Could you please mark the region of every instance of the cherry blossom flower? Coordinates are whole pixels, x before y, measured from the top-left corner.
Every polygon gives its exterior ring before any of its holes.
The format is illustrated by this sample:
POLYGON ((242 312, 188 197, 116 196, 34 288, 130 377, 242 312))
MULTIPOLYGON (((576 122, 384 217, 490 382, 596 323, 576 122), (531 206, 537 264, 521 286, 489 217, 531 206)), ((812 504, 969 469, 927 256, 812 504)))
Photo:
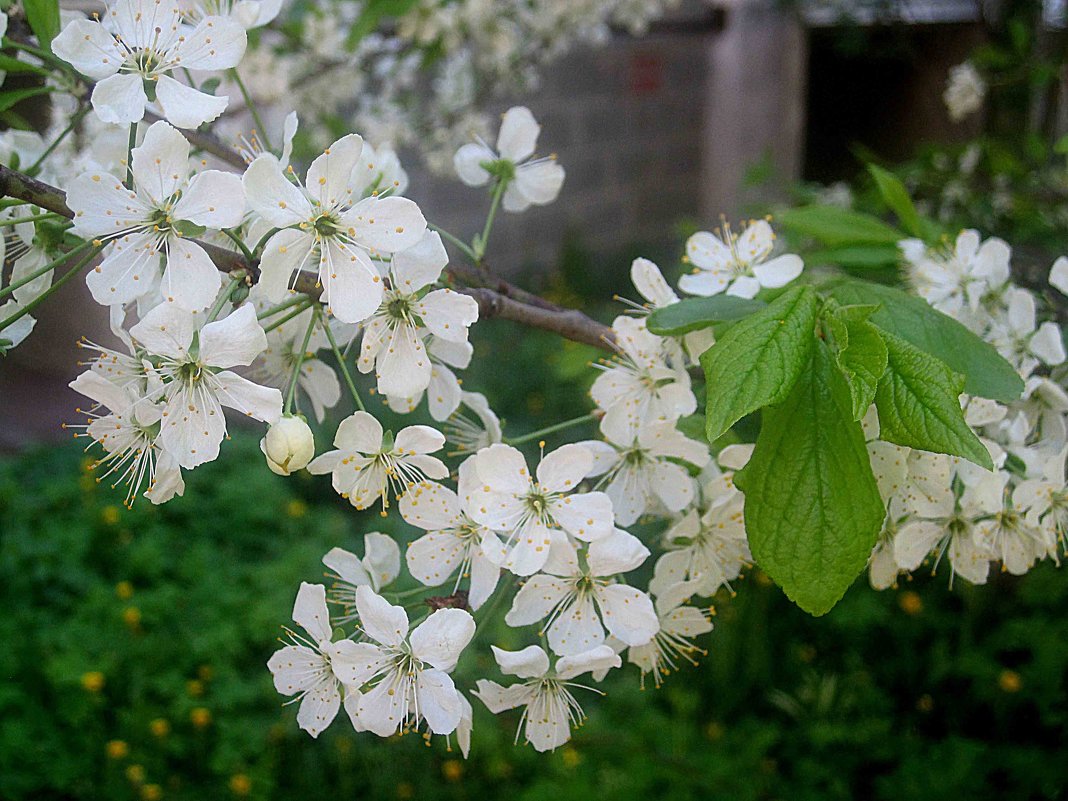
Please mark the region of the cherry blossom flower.
POLYGON ((160 434, 162 447, 174 456, 180 466, 190 469, 216 458, 227 429, 222 407, 227 406, 268 424, 274 424, 281 416, 282 398, 278 389, 261 387, 227 369, 236 366, 248 366, 266 346, 266 339, 251 305, 242 306, 224 319, 208 323, 202 327, 194 315, 172 305, 163 304, 155 308, 129 330, 132 339, 158 362, 154 369, 163 384, 157 393, 164 401, 160 434))
POLYGON ((694 665, 698 664, 695 655, 708 653, 693 644, 694 638, 712 631, 711 613, 686 604, 692 594, 704 594, 697 582, 680 582, 664 589, 654 603, 659 623, 659 630, 651 641, 643 645, 631 646, 628 651, 628 661, 640 667, 643 689, 646 675, 651 674, 656 687, 661 687, 664 677, 678 670, 680 659, 694 665))
POLYGON ((453 454, 458 455, 471 454, 502 441, 502 431, 499 419, 490 407, 487 399, 480 393, 462 391, 459 405, 448 418, 443 427, 447 441, 454 449, 453 454), (466 414, 464 410, 470 410, 476 419, 466 414))
POLYGON ((682 435, 670 422, 649 424, 640 428, 636 438, 626 441, 585 441, 580 443, 592 452, 595 460, 589 476, 603 476, 598 483, 612 501, 617 526, 630 526, 641 516, 662 506, 671 512, 680 512, 694 499, 694 481, 684 467, 671 459, 681 460, 702 468, 710 461, 708 446, 682 435))
POLYGON ((802 258, 793 254, 785 254, 769 259, 774 247, 775 236, 770 225, 764 219, 751 222, 737 237, 725 223, 719 235, 703 231, 692 235, 686 243, 687 257, 694 266, 693 273, 680 277, 679 288, 692 295, 711 296, 725 291, 729 295, 752 299, 762 287, 775 288, 785 286, 799 276, 803 269, 802 258))
MULTIPOLYGON (((84 432, 74 436, 88 436, 103 447, 105 455, 93 464, 93 469, 105 469, 100 479, 115 475, 114 487, 121 483, 128 487, 125 503, 129 507, 147 484, 144 494, 153 504, 160 504, 184 493, 184 483, 180 468, 173 456, 159 445, 163 407, 138 394, 137 389, 129 383, 121 385, 104 377, 101 372, 91 369, 76 377, 68 386, 96 403, 92 409, 79 411, 89 419, 84 432)), ((66 428, 78 429, 82 427, 67 424, 66 428)))
POLYGON ((356 612, 356 589, 361 586, 367 586, 377 592, 394 581, 400 573, 401 564, 399 547, 393 538, 380 532, 369 532, 364 535, 364 555, 361 559, 355 554, 339 547, 332 548, 323 558, 323 564, 332 571, 326 576, 335 580, 329 593, 330 602, 341 606, 341 613, 335 617, 339 625, 349 623, 359 618, 356 612))
POLYGON ((1056 323, 1048 321, 1036 326, 1036 312, 1034 296, 1027 290, 1015 288, 1008 293, 1006 312, 993 322, 989 339, 1003 357, 1015 366, 1023 377, 1028 377, 1040 363, 1052 366, 1062 364, 1067 358, 1060 327, 1056 323))
POLYGON ((424 720, 432 734, 446 735, 456 731, 464 714, 463 699, 449 675, 475 632, 475 622, 467 611, 452 608, 436 610, 409 633, 409 619, 403 608, 391 605, 367 586, 359 586, 356 591, 356 605, 362 632, 370 641, 355 643, 352 650, 358 661, 357 677, 359 685, 374 684, 360 695, 355 705, 360 725, 380 736, 390 736, 399 729, 403 731, 416 730, 424 720))
POLYGON ((516 448, 502 444, 496 444, 477 452, 474 464, 480 484, 465 495, 464 505, 473 520, 500 534, 504 539, 503 550, 485 545, 484 550, 491 559, 497 553, 502 554, 501 566, 520 576, 531 575, 541 569, 548 559, 553 532, 564 531, 580 540, 591 541, 610 536, 614 530, 611 500, 602 492, 577 493, 573 492, 593 465, 593 457, 589 450, 577 444, 565 445, 543 457, 533 478, 529 473, 523 456, 516 448))
POLYGON ((190 180, 189 145, 184 136, 165 122, 157 122, 149 128, 141 145, 133 150, 133 189, 126 189, 118 178, 106 173, 84 173, 72 182, 66 199, 74 214, 75 232, 112 242, 102 262, 88 273, 87 283, 96 301, 104 305, 124 304, 151 294, 159 288, 165 301, 191 311, 207 308, 215 299, 222 281, 221 274, 202 247, 183 233, 196 225, 220 230, 239 224, 245 211, 244 195, 238 176, 214 170, 201 171, 190 180))
POLYGON ((984 80, 972 62, 966 61, 951 68, 943 96, 943 100, 953 121, 958 122, 981 109, 986 95, 987 88, 984 80))
POLYGON ((733 485, 733 473, 709 477, 703 486, 700 505, 690 509, 664 533, 665 552, 657 562, 649 588, 654 595, 663 595, 674 585, 684 581, 693 582, 701 595, 709 596, 738 577, 751 560, 743 517, 744 495, 733 485))
POLYGON ((314 438, 311 430, 304 418, 293 416, 285 416, 270 427, 260 443, 260 447, 265 456, 269 469, 276 474, 286 476, 305 467, 314 455, 314 438))
MULTIPOLYGON (((462 579, 470 578, 468 601, 471 610, 477 610, 492 594, 498 584, 501 556, 491 560, 483 551, 483 541, 487 540, 490 548, 500 549, 496 536, 468 515, 459 496, 449 488, 432 482, 423 482, 412 488, 399 500, 399 512, 406 522, 428 532, 409 544, 406 553, 406 562, 411 575, 425 585, 435 587, 443 584, 456 573, 454 592, 458 589, 462 579)), ((461 466, 461 473, 474 471, 474 463, 470 459, 461 466)))
MULTIPOLYGON (((664 278, 660 269, 653 261, 638 257, 632 263, 630 273, 631 280, 635 288, 647 303, 642 309, 659 309, 678 303, 680 299, 664 278)), ((681 339, 683 345, 692 362, 697 365, 700 355, 714 344, 713 328, 709 327, 686 333, 681 339)), ((665 357, 670 365, 676 365, 682 362, 678 351, 679 344, 672 338, 665 337, 661 339, 665 357)))
POLYGON ((1025 514, 1028 525, 1043 530, 1048 541, 1064 543, 1068 532, 1068 488, 1065 481, 1065 461, 1068 456, 1068 451, 1062 448, 1052 454, 1049 454, 1043 463, 1041 477, 1024 480, 1017 485, 1012 495, 1013 505, 1025 514))
POLYGON ((344 323, 357 323, 367 319, 380 307, 383 296, 383 281, 372 259, 416 246, 426 230, 426 222, 416 203, 402 197, 359 197, 365 182, 370 179, 359 167, 364 140, 354 133, 337 140, 311 163, 303 186, 288 179, 278 159, 268 153, 258 156, 246 170, 243 180, 251 208, 273 226, 281 229, 266 242, 261 261, 261 284, 264 297, 274 303, 283 300, 291 277, 315 261, 329 311, 344 323))
POLYGON ((629 646, 646 644, 656 635, 659 624, 652 602, 647 594, 628 585, 615 582, 613 576, 635 570, 650 555, 648 550, 635 536, 617 529, 611 535, 589 544, 582 566, 575 548, 567 540, 558 538, 553 544, 553 552, 540 573, 528 578, 515 597, 505 620, 512 627, 524 626, 547 619, 544 629, 551 649, 561 656, 577 655, 605 642, 605 627, 617 639, 629 646))
POLYGON ((460 345, 467 344, 468 329, 478 318, 478 304, 473 298, 447 288, 424 291, 428 286, 437 281, 449 258, 437 232, 427 232, 417 244, 393 256, 381 305, 365 324, 358 366, 365 373, 375 367, 379 393, 392 397, 410 397, 425 391, 431 382, 433 368, 423 340, 428 333, 443 341, 460 345))
POLYGON ((1011 253, 1009 246, 1001 239, 991 238, 983 242, 978 232, 970 229, 960 232, 951 253, 943 253, 926 248, 921 240, 906 240, 898 244, 911 268, 909 278, 917 293, 937 309, 953 316, 960 315, 965 308, 974 313, 985 293, 1003 285, 1009 276, 1011 253))
POLYGON ((620 657, 609 646, 601 645, 581 653, 557 659, 555 669, 551 669, 548 655, 540 647, 533 645, 516 652, 509 651, 491 646, 495 658, 502 672, 525 680, 507 687, 485 679, 478 680, 475 695, 495 714, 521 706, 524 710, 516 736, 517 743, 520 731, 524 731, 525 740, 540 752, 554 750, 571 739, 571 726, 579 726, 585 717, 570 688, 577 687, 597 692, 594 688, 575 683, 574 679, 585 673, 602 671, 621 666, 620 657))
POLYGON ((509 109, 503 116, 496 144, 496 151, 481 141, 464 145, 455 153, 454 164, 457 174, 465 184, 475 187, 485 185, 494 174, 508 181, 502 200, 503 209, 512 212, 522 212, 531 205, 546 205, 555 200, 559 193, 565 177, 565 171, 556 161, 555 154, 546 158, 532 159, 541 128, 527 107, 518 106, 509 109))
POLYGON ((293 620, 305 631, 307 636, 285 629, 292 642, 273 654, 267 665, 273 676, 276 690, 283 695, 294 696, 300 704, 297 716, 298 725, 314 738, 329 726, 339 711, 344 694, 356 692, 361 684, 361 653, 357 644, 350 640, 332 641, 332 630, 325 598, 325 588, 321 585, 302 582, 293 609, 293 620))
POLYGON ((322 454, 308 465, 308 471, 315 475, 331 473, 333 488, 357 509, 366 509, 381 499, 384 511, 388 506, 390 493, 399 497, 412 486, 426 479, 442 479, 448 475, 448 468, 438 459, 429 455, 441 449, 445 439, 436 429, 420 425, 404 428, 395 436, 385 436, 380 423, 368 412, 358 411, 340 423, 334 440, 335 450, 322 454))
POLYGON ((184 15, 195 22, 211 16, 221 17, 234 21, 246 30, 262 27, 276 18, 283 4, 283 0, 180 0, 184 15))
POLYGON ((68 23, 52 43, 53 53, 96 82, 92 96, 93 109, 104 122, 119 124, 136 123, 144 117, 146 105, 157 101, 166 119, 179 128, 193 128, 217 118, 227 106, 227 98, 213 96, 176 80, 169 74, 175 71, 220 71, 236 66, 244 54, 247 42, 244 27, 230 19, 217 16, 204 16, 193 29, 182 23, 180 0, 118 0, 107 8, 102 22, 78 18, 68 23))
POLYGON ((613 323, 617 356, 614 360, 596 365, 601 371, 590 390, 592 400, 606 412, 600 423, 602 434, 616 442, 632 441, 643 426, 659 422, 674 422, 684 415, 692 414, 696 409, 696 402, 685 370, 669 367, 663 359, 660 338, 648 333, 642 321, 620 315, 613 323))

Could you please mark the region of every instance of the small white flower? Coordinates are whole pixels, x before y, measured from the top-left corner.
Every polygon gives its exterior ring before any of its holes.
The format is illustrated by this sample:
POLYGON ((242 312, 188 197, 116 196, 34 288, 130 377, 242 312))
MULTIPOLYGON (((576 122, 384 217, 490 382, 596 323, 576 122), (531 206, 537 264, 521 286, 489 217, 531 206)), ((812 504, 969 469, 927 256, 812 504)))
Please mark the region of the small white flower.
POLYGON ((1001 288, 1009 278, 1011 250, 1003 240, 994 237, 982 242, 978 231, 968 229, 959 233, 952 252, 946 253, 926 248, 920 240, 908 240, 898 243, 910 267, 910 281, 918 294, 937 309, 953 317, 960 317, 965 309, 973 313, 977 310, 984 294, 1001 288))
MULTIPOLYGON (((440 484, 425 482, 415 486, 399 500, 399 510, 405 521, 426 531, 425 535, 410 543, 406 552, 406 561, 411 575, 425 585, 435 587, 443 584, 456 573, 454 592, 458 589, 462 579, 470 579, 468 605, 475 611, 494 593, 500 574, 500 555, 495 562, 484 553, 482 543, 488 538, 489 547, 499 549, 499 542, 490 531, 469 517, 458 494, 440 484)), ((463 474, 474 472, 474 463, 468 459, 461 467, 461 485, 473 479, 463 474)))
POLYGON ((565 445, 545 456, 538 465, 535 478, 530 475, 523 455, 516 448, 502 444, 496 444, 477 452, 474 463, 479 483, 464 498, 465 507, 473 520, 502 535, 505 541, 502 549, 484 546, 487 555, 501 554, 501 566, 520 576, 530 575, 542 568, 548 558, 554 532, 564 531, 580 540, 591 541, 610 536, 614 530, 612 506, 609 497, 602 492, 573 493, 592 466, 593 456, 586 448, 573 444, 565 445))
POLYGON ((1013 493, 1013 505, 1025 514, 1028 525, 1044 530, 1047 540, 1064 543, 1068 534, 1068 487, 1065 482, 1065 461, 1068 453, 1062 448, 1047 457, 1044 463, 1041 478, 1028 479, 1019 483, 1013 493))
POLYGON ((422 340, 428 333, 441 340, 461 345, 467 343, 468 329, 478 318, 478 305, 474 298, 447 288, 423 291, 437 280, 449 260, 438 233, 428 231, 417 244, 393 256, 381 305, 364 325, 361 353, 356 365, 365 373, 375 368, 379 392, 390 397, 411 397, 426 390, 432 379, 432 364, 422 340))
POLYGON ((246 206, 239 177, 216 170, 205 170, 190 179, 189 144, 183 135, 163 121, 149 127, 142 145, 133 150, 133 189, 125 189, 121 180, 107 173, 85 173, 73 180, 66 199, 74 214, 74 230, 81 235, 110 241, 109 250, 100 264, 88 272, 87 283, 96 301, 104 305, 124 304, 149 295, 159 288, 165 301, 191 311, 207 308, 216 298, 223 278, 203 248, 183 234, 185 226, 203 226, 217 230, 240 224, 246 206))
POLYGON ((575 683, 574 679, 585 673, 603 671, 620 666, 621 659, 610 647, 602 645, 580 654, 559 658, 554 669, 550 669, 549 657, 541 647, 532 645, 516 653, 490 646, 502 672, 526 680, 506 687, 483 678, 478 681, 476 695, 494 715, 521 706, 524 710, 516 736, 518 742, 519 730, 524 730, 525 740, 540 752, 553 750, 571 739, 571 726, 580 725, 585 717, 570 688, 577 687, 602 694, 592 687, 575 683))
POLYGON ((503 115, 495 151, 481 141, 464 145, 455 154, 454 165, 461 180, 469 186, 483 186, 491 179, 491 173, 486 167, 502 172, 510 179, 502 200, 503 209, 513 212, 520 212, 532 205, 547 205, 558 197, 566 173, 553 156, 547 158, 533 159, 540 128, 529 109, 520 106, 511 108, 503 115))
POLYGON ((335 450, 322 454, 308 465, 308 471, 315 475, 331 473, 333 488, 357 509, 366 509, 381 499, 384 511, 388 506, 390 492, 398 498, 412 486, 426 479, 442 479, 448 475, 448 468, 438 459, 429 455, 441 449, 445 439, 436 429, 420 425, 404 428, 394 437, 385 437, 380 423, 367 412, 357 411, 339 425, 334 441, 335 450))
POLYGON ((362 631, 372 642, 355 643, 352 650, 359 660, 358 681, 360 685, 372 683, 373 687, 360 695, 355 705, 360 724, 381 737, 390 736, 398 730, 407 731, 416 730, 423 719, 433 734, 446 735, 456 731, 464 715, 463 699, 449 675, 475 632, 475 622, 467 611, 452 608, 436 610, 409 634, 409 620, 403 608, 391 605, 365 585, 356 589, 356 605, 362 631))
POLYGON ((671 367, 663 360, 662 339, 646 331, 643 321, 620 315, 613 323, 617 359, 595 365, 602 370, 590 390, 591 398, 605 413, 599 427, 605 436, 617 442, 632 441, 642 427, 659 422, 673 422, 696 411, 696 400, 691 389, 689 377, 684 370, 671 367))
POLYGON ((155 371, 163 383, 157 393, 165 402, 161 423, 161 445, 185 468, 190 469, 216 458, 227 429, 222 407, 227 406, 270 425, 281 417, 282 396, 278 389, 261 387, 226 368, 248 366, 266 346, 266 339, 252 306, 242 306, 227 317, 200 327, 194 315, 171 305, 164 304, 155 308, 130 330, 130 337, 158 362, 155 371))
POLYGON ((659 622, 659 631, 648 644, 629 647, 627 661, 640 667, 642 688, 647 674, 652 674, 656 687, 661 687, 664 677, 678 670, 680 658, 696 666, 696 655, 708 653, 693 644, 692 639, 712 631, 711 613, 686 604, 692 594, 703 594, 697 582, 681 582, 665 588, 656 598, 655 606, 659 622))
POLYGON ((946 88, 943 94, 943 99, 951 118, 955 122, 959 122, 968 116, 978 111, 982 106, 986 95, 987 87, 981 75, 972 63, 966 61, 951 68, 949 74, 946 88))
POLYGON ((487 399, 482 394, 463 391, 460 396, 461 403, 448 418, 443 427, 447 442, 454 447, 456 455, 471 454, 495 444, 500 443, 503 435, 499 419, 490 407, 487 399), (463 412, 464 408, 474 413, 475 420, 463 412))
POLYGON ((332 631, 323 586, 302 582, 293 610, 293 620, 307 633, 307 637, 285 629, 293 642, 275 653, 266 664, 273 675, 276 690, 283 695, 296 695, 300 703, 297 720, 300 727, 316 738, 332 722, 340 708, 343 694, 358 691, 361 681, 358 645, 350 640, 332 641, 332 631))
POLYGON ((700 505, 691 509, 664 533, 665 546, 669 549, 658 559, 649 588, 653 594, 662 595, 671 587, 683 581, 694 582, 701 595, 710 596, 739 576, 744 568, 751 560, 743 517, 744 495, 733 485, 733 473, 711 477, 703 486, 700 505))
POLYGON ((679 512, 691 503, 694 497, 694 482, 686 468, 671 460, 678 459, 702 468, 711 460, 707 445, 685 437, 670 422, 649 424, 640 428, 636 438, 624 441, 586 441, 581 443, 593 453, 595 461, 589 476, 603 476, 597 484, 612 500, 616 523, 621 526, 630 526, 643 514, 654 511, 662 506, 671 512, 679 512))
POLYGON ((148 103, 158 101, 167 120, 180 128, 195 128, 218 117, 227 106, 227 98, 208 95, 169 76, 174 71, 220 71, 236 66, 245 52, 247 41, 244 27, 229 19, 217 16, 204 17, 193 29, 182 23, 179 0, 119 0, 105 10, 103 23, 80 18, 68 23, 52 43, 52 51, 59 57, 96 82, 92 96, 93 109, 105 123, 128 124, 142 120, 148 103))
POLYGON ((180 0, 184 14, 195 21, 212 16, 222 17, 232 20, 247 30, 264 26, 276 18, 281 9, 283 0, 180 0))
POLYGON ((540 573, 529 578, 516 595, 504 621, 515 628, 548 619, 543 628, 550 647, 557 654, 566 656, 581 653, 605 642, 605 628, 617 639, 630 646, 647 644, 659 629, 657 615, 648 594, 627 585, 615 582, 614 576, 636 569, 650 555, 648 550, 635 536, 617 529, 612 534, 589 545, 582 565, 574 547, 564 537, 554 540, 552 554, 540 573))
POLYGON ((394 581, 400 573, 400 549, 393 538, 379 532, 368 532, 363 538, 365 555, 361 558, 350 552, 339 547, 332 548, 323 558, 323 562, 332 572, 325 575, 334 579, 330 595, 330 601, 342 607, 342 614, 337 617, 338 623, 347 623, 356 619, 355 608, 357 587, 367 586, 377 592, 394 581))
POLYGON ((286 476, 305 467, 311 460, 315 453, 313 433, 307 423, 302 418, 294 416, 285 416, 277 422, 271 425, 260 444, 261 450, 265 456, 269 469, 276 474, 286 476))
POLYGON ((711 296, 725 291, 729 295, 752 299, 762 287, 775 288, 785 286, 799 276, 803 269, 803 262, 799 256, 790 253, 769 259, 774 247, 775 236, 770 225, 764 219, 750 223, 739 236, 735 236, 728 225, 724 224, 721 235, 703 231, 690 236, 686 246, 687 257, 694 266, 693 272, 679 279, 679 288, 692 295, 711 296))
MULTIPOLYGON (((679 298, 664 278, 659 267, 650 260, 638 257, 632 263, 630 273, 632 283, 646 302, 644 307, 653 310, 667 307, 679 302, 679 298)), ((686 333, 681 340, 692 363, 697 364, 700 355, 714 344, 713 328, 709 327, 686 333)), ((666 337, 661 340, 667 362, 673 366, 682 363, 678 351, 679 345, 674 339, 666 337)))
POLYGON ((1040 363, 1053 366, 1063 363, 1067 357, 1060 328, 1056 323, 1048 321, 1036 326, 1036 311, 1034 295, 1027 290, 1014 287, 1008 292, 1006 312, 995 319, 990 332, 989 339, 1003 357, 1013 364, 1023 377, 1028 377, 1040 363))
POLYGON ((265 243, 261 264, 261 284, 264 297, 275 303, 283 300, 291 277, 312 264, 317 271, 330 312, 344 323, 358 323, 370 317, 381 304, 384 284, 372 258, 404 250, 418 243, 426 229, 426 222, 416 203, 403 197, 360 197, 368 177, 360 166, 364 140, 352 133, 336 141, 311 163, 303 186, 288 179, 279 161, 269 153, 258 156, 246 170, 243 180, 251 208, 273 226, 281 229, 265 243))

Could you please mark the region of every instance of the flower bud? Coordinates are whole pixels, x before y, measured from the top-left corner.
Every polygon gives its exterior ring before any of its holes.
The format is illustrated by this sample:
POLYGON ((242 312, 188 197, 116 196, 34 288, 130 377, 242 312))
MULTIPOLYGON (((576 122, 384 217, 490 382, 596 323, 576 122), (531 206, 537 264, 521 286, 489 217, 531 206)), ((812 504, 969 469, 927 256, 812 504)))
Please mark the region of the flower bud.
POLYGON ((260 445, 262 451, 265 455, 269 468, 278 475, 287 475, 306 466, 315 454, 314 447, 313 433, 303 418, 295 416, 285 416, 269 428, 260 445))

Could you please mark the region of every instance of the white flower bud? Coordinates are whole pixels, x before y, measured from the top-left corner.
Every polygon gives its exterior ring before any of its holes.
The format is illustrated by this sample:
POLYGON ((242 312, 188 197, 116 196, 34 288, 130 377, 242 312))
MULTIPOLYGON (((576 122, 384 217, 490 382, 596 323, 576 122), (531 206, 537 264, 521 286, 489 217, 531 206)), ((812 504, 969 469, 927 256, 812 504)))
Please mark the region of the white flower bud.
POLYGON ((278 475, 289 475, 294 471, 304 468, 315 454, 313 433, 303 418, 295 416, 285 416, 269 428, 260 445, 262 451, 265 455, 269 468, 278 475))

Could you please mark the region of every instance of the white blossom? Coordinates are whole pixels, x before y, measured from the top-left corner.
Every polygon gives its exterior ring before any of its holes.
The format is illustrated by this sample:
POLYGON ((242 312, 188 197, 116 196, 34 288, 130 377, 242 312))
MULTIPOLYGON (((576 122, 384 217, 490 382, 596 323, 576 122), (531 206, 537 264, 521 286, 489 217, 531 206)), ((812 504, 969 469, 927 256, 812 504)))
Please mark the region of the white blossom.
POLYGON ((725 223, 719 235, 703 231, 692 235, 686 243, 687 258, 694 266, 693 272, 679 279, 679 288, 692 295, 711 296, 725 291, 729 295, 752 299, 762 287, 775 288, 785 286, 799 276, 803 269, 802 258, 793 254, 784 254, 769 259, 774 248, 775 234, 766 220, 752 221, 737 237, 725 223))

